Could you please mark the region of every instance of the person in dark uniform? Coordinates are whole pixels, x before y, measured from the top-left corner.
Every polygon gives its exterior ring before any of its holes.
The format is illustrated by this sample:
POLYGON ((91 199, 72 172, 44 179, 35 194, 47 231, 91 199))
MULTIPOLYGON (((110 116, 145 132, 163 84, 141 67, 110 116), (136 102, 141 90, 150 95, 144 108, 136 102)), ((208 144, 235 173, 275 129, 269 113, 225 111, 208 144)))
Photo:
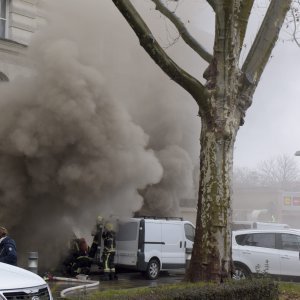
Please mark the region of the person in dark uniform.
POLYGON ((0 262, 12 265, 17 265, 17 257, 16 244, 14 240, 8 236, 8 232, 6 228, 0 226, 0 262))
POLYGON ((74 276, 80 274, 89 274, 92 261, 88 256, 89 248, 84 238, 78 238, 74 237, 70 242, 69 250, 67 255, 63 262, 63 269, 62 271, 64 274, 74 276))
POLYGON ((95 260, 98 265, 100 265, 100 259, 101 245, 101 241, 103 230, 103 217, 99 216, 98 215, 97 222, 95 228, 95 229, 92 234, 93 238, 93 241, 89 251, 89 256, 90 258, 95 260))
POLYGON ((115 236, 116 234, 114 230, 113 225, 112 223, 106 223, 104 229, 104 231, 102 235, 104 247, 103 248, 103 252, 102 257, 104 272, 104 280, 116 280, 117 278, 115 270, 114 260, 116 248, 115 236))

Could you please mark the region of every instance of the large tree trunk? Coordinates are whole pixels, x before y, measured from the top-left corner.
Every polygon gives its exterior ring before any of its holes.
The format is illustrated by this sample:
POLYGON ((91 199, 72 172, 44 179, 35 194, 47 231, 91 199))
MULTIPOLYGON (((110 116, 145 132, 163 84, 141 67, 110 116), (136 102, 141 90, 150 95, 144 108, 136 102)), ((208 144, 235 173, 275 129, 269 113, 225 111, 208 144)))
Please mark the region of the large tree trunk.
POLYGON ((202 119, 200 163, 200 173, 199 196, 196 229, 198 233, 195 239, 190 267, 186 275, 186 280, 191 281, 197 281, 201 280, 210 281, 221 281, 230 275, 231 271, 231 234, 230 230, 231 212, 231 190, 230 185, 233 160, 233 148, 238 126, 237 122, 230 122, 229 118, 222 124, 217 124, 210 119, 202 119))
POLYGON ((243 124, 245 114, 252 101, 253 94, 267 63, 292 0, 271 0, 265 17, 252 45, 242 68, 239 67, 240 55, 250 14, 254 0, 207 0, 215 12, 215 38, 213 55, 207 53, 201 45, 187 33, 183 23, 173 12, 163 5, 164 1, 153 0, 157 9, 169 19, 176 27, 186 43, 210 64, 204 76, 207 81, 205 86, 179 66, 169 57, 156 40, 148 27, 132 4, 130 0, 112 0, 118 8, 137 35, 141 45, 166 74, 173 80, 191 94, 198 104, 202 125, 201 133, 200 176, 198 208, 195 240, 190 268, 186 274, 186 280, 191 281, 207 280, 221 281, 230 275, 231 269, 231 234, 230 230, 231 214, 231 177, 233 158, 233 150, 235 139, 239 126, 243 124))
POLYGON ((238 106, 238 89, 240 77, 240 71, 238 66, 240 43, 240 35, 237 30, 238 14, 239 7, 234 0, 219 2, 216 6, 216 34, 214 48, 214 56, 209 67, 203 75, 208 80, 206 85, 209 108, 201 114, 200 165, 200 176, 195 240, 190 267, 185 278, 190 281, 197 281, 201 280, 210 281, 221 281, 231 274, 231 234, 230 230, 231 214, 231 180, 233 160, 233 149, 236 136, 242 117, 242 113, 238 106))

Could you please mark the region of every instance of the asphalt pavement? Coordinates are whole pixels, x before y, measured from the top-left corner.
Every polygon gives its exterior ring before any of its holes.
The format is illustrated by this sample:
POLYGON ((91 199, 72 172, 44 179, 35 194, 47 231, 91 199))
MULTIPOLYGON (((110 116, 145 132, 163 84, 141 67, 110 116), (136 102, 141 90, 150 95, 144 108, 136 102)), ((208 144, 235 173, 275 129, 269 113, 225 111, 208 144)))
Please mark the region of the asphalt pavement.
MULTIPOLYGON (((108 281, 103 281, 101 274, 94 273, 89 276, 89 279, 94 280, 100 281, 98 288, 91 290, 92 291, 98 290, 103 291, 113 289, 111 290, 132 288, 141 287, 154 287, 165 284, 174 283, 182 281, 184 274, 183 270, 176 270, 169 272, 161 272, 159 278, 156 280, 149 280, 144 277, 142 273, 138 272, 124 272, 118 273, 118 280, 108 281)), ((48 281, 49 285, 53 293, 54 299, 60 299, 60 292, 65 289, 71 287, 75 286, 77 284, 60 281, 48 281)), ((90 291, 83 290, 76 293, 75 295, 77 298, 84 299, 84 295, 90 291)))

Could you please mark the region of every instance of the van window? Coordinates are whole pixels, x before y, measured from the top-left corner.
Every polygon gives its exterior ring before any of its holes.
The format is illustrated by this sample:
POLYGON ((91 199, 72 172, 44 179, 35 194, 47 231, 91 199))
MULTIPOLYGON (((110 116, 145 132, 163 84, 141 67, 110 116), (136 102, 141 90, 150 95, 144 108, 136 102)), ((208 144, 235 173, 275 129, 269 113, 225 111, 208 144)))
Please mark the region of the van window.
POLYGON ((195 233, 195 228, 189 224, 185 224, 184 227, 185 231, 185 235, 188 240, 193 241, 194 241, 195 233))
POLYGON ((299 252, 300 249, 299 244, 300 246, 300 237, 296 235, 292 234, 288 234, 282 233, 284 234, 281 234, 282 245, 282 249, 284 250, 295 251, 299 252))
POLYGON ((136 222, 129 222, 127 223, 123 223, 119 224, 118 232, 117 232, 116 236, 116 240, 119 241, 133 241, 137 239, 138 227, 138 223, 136 222))

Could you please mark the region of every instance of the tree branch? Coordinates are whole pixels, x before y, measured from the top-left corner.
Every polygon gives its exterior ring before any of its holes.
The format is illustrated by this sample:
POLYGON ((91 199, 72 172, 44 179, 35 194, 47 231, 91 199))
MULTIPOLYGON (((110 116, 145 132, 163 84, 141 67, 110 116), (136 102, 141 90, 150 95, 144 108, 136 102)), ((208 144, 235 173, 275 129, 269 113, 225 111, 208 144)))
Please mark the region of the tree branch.
POLYGON ((177 29, 179 33, 182 38, 186 43, 188 45, 198 54, 206 61, 209 63, 212 59, 212 55, 200 44, 198 42, 193 36, 191 36, 184 24, 180 19, 180 18, 175 15, 175 13, 170 11, 161 1, 162 0, 152 0, 152 2, 156 5, 156 9, 171 21, 177 29))
POLYGON ((193 96, 199 106, 200 114, 206 110, 208 104, 207 100, 205 87, 196 79, 181 68, 171 59, 161 47, 155 39, 152 33, 130 1, 131 0, 112 0, 121 13, 132 28, 139 39, 141 45, 149 55, 162 70, 173 80, 193 96))
POLYGON ((216 7, 216 0, 207 0, 208 4, 211 6, 214 11, 215 11, 216 7))
POLYGON ((300 44, 298 40, 296 35, 297 33, 298 28, 297 23, 297 18, 296 18, 294 9, 290 10, 292 11, 292 15, 294 24, 294 28, 292 36, 298 47, 300 47, 300 44))
POLYGON ((241 48, 242 48, 246 32, 248 22, 250 15, 254 2, 254 0, 250 0, 246 1, 242 1, 241 4, 240 12, 238 18, 238 22, 239 24, 238 29, 239 27, 240 40, 240 44, 241 48))
POLYGON ((270 57, 272 51, 278 38, 281 27, 285 19, 286 14, 290 7, 292 0, 271 0, 270 4, 261 26, 253 44, 249 52, 242 68, 242 70, 250 84, 256 85, 260 79, 263 71, 270 57))

